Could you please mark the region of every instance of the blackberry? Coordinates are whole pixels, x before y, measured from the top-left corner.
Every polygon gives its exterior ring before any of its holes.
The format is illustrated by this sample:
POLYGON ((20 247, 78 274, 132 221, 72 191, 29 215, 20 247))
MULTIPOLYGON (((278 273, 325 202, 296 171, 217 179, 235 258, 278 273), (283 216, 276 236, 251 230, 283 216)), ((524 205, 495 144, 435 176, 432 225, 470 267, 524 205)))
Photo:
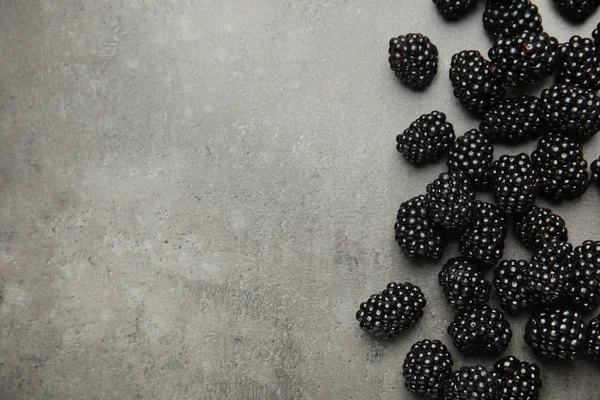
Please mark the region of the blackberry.
POLYGON ((491 142, 487 136, 475 129, 472 129, 456 140, 449 149, 447 163, 449 171, 461 171, 471 183, 475 187, 483 188, 487 186, 487 181, 489 169, 493 160, 493 147, 491 142))
POLYGON ((377 336, 388 338, 392 338, 416 323, 423 316, 423 309, 426 305, 426 301, 424 295, 419 287, 408 282, 400 284, 398 283, 389 283, 386 289, 379 294, 374 294, 365 302, 361 303, 360 307, 356 314, 356 319, 359 321, 361 329, 377 336))
POLYGON ((591 164, 590 168, 591 172, 591 180, 596 183, 600 185, 600 157, 599 155, 598 159, 594 160, 591 164))
POLYGON ((477 365, 472 367, 464 366, 458 371, 454 372, 446 382, 444 386, 444 393, 441 400, 495 400, 500 392, 500 382, 493 375, 482 366, 477 365))
POLYGON ((472 224, 461 233, 459 243, 460 252, 465 258, 483 265, 494 265, 503 255, 504 244, 507 234, 507 227, 506 216, 503 210, 492 204, 476 200, 474 204, 472 224))
POLYGON ((576 360, 584 350, 586 333, 586 326, 579 312, 566 309, 539 309, 527 324, 525 330, 524 340, 533 350, 536 355, 550 358, 554 358, 576 360))
POLYGON ((577 247, 574 252, 576 260, 574 271, 574 285, 571 297, 573 304, 578 308, 584 311, 591 311, 597 308, 600 304, 600 241, 595 241, 587 240, 582 243, 582 245, 577 247))
POLYGON ((433 0, 433 2, 436 6, 439 11, 444 18, 450 20, 454 20, 461 16, 465 14, 474 7, 478 0, 433 0))
POLYGON ((587 352, 591 355, 594 360, 600 361, 600 316, 591 320, 588 325, 587 337, 586 344, 586 348, 587 352))
POLYGON ((557 132, 567 134, 575 138, 589 137, 595 135, 600 128, 600 97, 596 96, 592 91, 570 85, 560 84, 544 90, 541 95, 541 106, 542 114, 552 129, 557 132))
POLYGON ((520 311, 530 306, 530 299, 528 290, 527 279, 529 268, 529 262, 522 260, 503 260, 494 271, 494 277, 492 283, 501 302, 502 308, 512 314, 516 314, 520 311))
POLYGON ((401 134, 397 136, 397 151, 402 154, 407 160, 415 165, 422 165, 428 162, 432 162, 437 160, 445 153, 455 140, 455 135, 453 125, 446 120, 446 115, 442 112, 434 111, 430 113, 421 115, 418 119, 411 123, 409 127, 401 134))
POLYGON ((416 395, 433 399, 438 399, 442 393, 443 383, 449 378, 452 373, 453 360, 451 355, 446 346, 441 342, 437 340, 429 340, 425 339, 413 344, 404 361, 402 374, 405 380, 405 388, 410 392, 416 395))
POLYGON ((466 50, 456 54, 452 58, 449 76, 453 87, 453 94, 467 110, 479 116, 483 116, 483 114, 498 103, 505 95, 505 90, 492 71, 492 64, 487 60, 477 51, 470 50, 466 50))
POLYGON ((486 113, 480 125, 480 130, 485 134, 489 136, 495 141, 513 144, 529 140, 534 139, 542 133, 543 123, 539 98, 529 95, 521 95, 514 98, 507 98, 500 100, 496 106, 486 113))
POLYGON ((487 304, 488 303, 491 286, 490 282, 485 279, 483 273, 473 264, 464 258, 458 257, 449 260, 443 267, 439 274, 439 282, 443 289, 444 294, 449 304, 458 308, 468 308, 474 306, 487 304))
POLYGON ((573 21, 578 22, 582 21, 586 19, 596 11, 600 5, 600 0, 552 0, 555 4, 560 12, 562 16, 573 21))
POLYGON ((512 37, 503 37, 496 40, 493 46, 489 51, 488 55, 495 67, 494 72, 502 81, 506 85, 512 86, 536 82, 550 75, 554 72, 556 61, 556 53, 558 49, 558 40, 545 33, 538 33, 524 32, 512 37))
POLYGON ((488 353, 505 351, 512 337, 512 333, 509 322, 505 318, 504 314, 499 310, 486 305, 481 305, 458 313, 448 328, 448 332, 453 339, 454 346, 460 351, 466 353, 488 353))
POLYGON ((514 228, 515 233, 518 239, 529 248, 536 250, 542 246, 546 242, 554 240, 565 242, 568 240, 568 233, 564 219, 547 208, 533 206, 529 212, 518 219, 514 228))
POLYGON ((539 399, 539 393, 542 386, 541 371, 538 365, 534 363, 532 364, 520 360, 512 355, 499 360, 494 364, 493 375, 500 383, 500 391, 497 400, 535 400, 539 399))
POLYGON ((528 291, 532 300, 535 304, 548 305, 558 305, 568 299, 573 289, 575 258, 572 245, 564 242, 553 241, 543 243, 531 259, 530 265, 527 276, 528 291))
POLYGON ((539 180, 535 168, 527 154, 522 153, 515 156, 507 155, 502 156, 492 164, 490 176, 490 182, 493 194, 497 204, 506 212, 520 214, 527 212, 534 204, 538 195, 539 185, 539 180))
POLYGON ((420 195, 402 203, 397 214, 397 221, 395 227, 395 238, 397 242, 406 255, 411 259, 416 260, 423 257, 435 260, 439 260, 442 256, 447 242, 443 231, 439 228, 435 226, 428 216, 425 195, 420 195))
POLYGON ((542 19, 537 6, 529 0, 487 0, 485 9, 483 15, 483 24, 486 31, 491 34, 494 39, 498 39, 502 37, 511 37, 524 32, 539 33, 543 32, 542 19))
POLYGON ((435 180, 426 187, 427 194, 426 199, 428 206, 428 214, 433 222, 446 228, 461 228, 468 224, 473 210, 475 195, 469 183, 463 174, 457 171, 449 173, 443 173, 435 180))
POLYGON ((557 53, 559 74, 557 81, 559 83, 569 84, 596 91, 600 88, 600 56, 596 51, 594 41, 590 38, 582 38, 579 36, 572 36, 567 43, 561 44, 557 53))
POLYGON ((437 72, 438 62, 438 48, 431 42, 429 38, 419 33, 408 33, 391 39, 389 43, 389 60, 390 66, 402 83, 413 90, 422 90, 429 86, 437 72))

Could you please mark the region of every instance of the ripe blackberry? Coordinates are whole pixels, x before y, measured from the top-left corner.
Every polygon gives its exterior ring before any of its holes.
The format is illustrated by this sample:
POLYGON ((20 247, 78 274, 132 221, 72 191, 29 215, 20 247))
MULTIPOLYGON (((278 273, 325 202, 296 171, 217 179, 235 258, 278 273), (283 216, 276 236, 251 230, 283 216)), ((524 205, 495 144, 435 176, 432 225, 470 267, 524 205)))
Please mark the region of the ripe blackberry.
POLYGON ((494 277, 492 283, 501 302, 502 308, 512 314, 516 314, 520 311, 530 306, 530 299, 527 282, 527 277, 529 270, 529 262, 522 260, 503 260, 494 271, 494 277))
POLYGON ((542 246, 546 242, 556 240, 563 242, 568 241, 568 233, 564 219, 547 208, 533 206, 529 212, 518 219, 515 225, 514 230, 517 237, 521 242, 530 248, 536 250, 542 246))
POLYGON ((488 371, 481 365, 471 367, 465 366, 458 371, 454 372, 446 382, 444 386, 444 392, 441 400, 496 400, 500 390, 500 382, 488 371))
POLYGON ((541 115, 540 102, 539 98, 529 95, 521 95, 514 98, 507 98, 500 100, 496 106, 486 113, 480 125, 480 130, 485 134, 489 136, 495 141, 513 144, 529 140, 534 139, 542 133, 543 125, 541 115))
POLYGON ((443 389, 443 383, 449 378, 452 373, 453 360, 451 354, 443 343, 437 340, 429 340, 425 339, 413 344, 404 361, 402 374, 405 380, 405 388, 410 392, 416 395, 433 399, 439 399, 443 389))
POLYGON ((572 245, 564 242, 553 241, 543 243, 531 259, 527 277, 528 290, 532 302, 546 306, 551 305, 558 305, 567 300, 573 289, 575 258, 572 245))
POLYGON ((392 338, 416 323, 423 316, 423 309, 426 305, 426 301, 424 295, 419 287, 408 282, 402 284, 396 283, 389 283, 386 289, 380 294, 374 294, 365 302, 361 303, 360 307, 356 314, 356 319, 359 321, 361 329, 377 336, 388 338, 392 338))
POLYGON ((583 21, 595 12, 600 5, 600 0, 552 0, 555 4, 560 12, 562 16, 566 18, 576 22, 583 21))
POLYGON ((586 344, 586 348, 587 352, 591 355, 594 360, 600 361, 600 316, 591 320, 588 325, 587 337, 586 344))
POLYGON ((432 162, 437 160, 445 153, 455 140, 455 135, 453 125, 446 120, 446 116, 443 112, 433 111, 430 113, 421 115, 418 119, 411 123, 409 127, 401 134, 396 137, 397 144, 396 148, 407 160, 415 165, 422 165, 428 162, 432 162))
POLYGON ((543 31, 541 16, 536 5, 529 0, 487 0, 485 9, 483 15, 483 24, 486 31, 491 34, 494 39, 498 39, 502 37, 511 37, 523 32, 540 33, 543 31))
POLYGON ((508 356, 495 363, 492 374, 500 383, 500 391, 496 400, 535 400, 539 399, 539 393, 542 386, 541 371, 538 365, 534 363, 532 364, 520 360, 513 356, 508 356))
POLYGON ((474 307, 458 313, 448 328, 448 332, 453 339, 454 346, 460 351, 466 353, 485 353, 500 352, 506 350, 512 337, 512 333, 509 322, 505 318, 503 313, 499 310, 486 305, 474 307))
POLYGON ((560 45, 557 53, 559 74, 557 81, 559 83, 569 84, 596 91, 600 88, 600 56, 596 51, 594 41, 590 38, 583 38, 579 36, 573 36, 568 42, 560 45))
POLYGON ((445 19, 450 20, 454 20, 471 10, 478 0, 433 0, 433 2, 436 6, 438 10, 445 19))
POLYGON ((461 171, 471 183, 475 187, 483 188, 487 186, 487 180, 490 166, 493 160, 493 149, 490 139, 474 128, 455 140, 449 150, 447 162, 448 171, 461 171))
POLYGON ((497 204, 506 212, 520 214, 527 212, 534 204, 538 195, 539 185, 539 180, 535 168, 527 154, 522 153, 515 156, 507 155, 501 156, 498 160, 493 162, 490 175, 490 182, 493 194, 497 204))
POLYGON ((442 256, 447 242, 444 233, 439 227, 435 226, 428 216, 425 194, 413 198, 402 203, 397 214, 397 221, 395 225, 395 239, 403 251, 410 259, 415 260, 423 257, 435 260, 439 260, 442 256))
POLYGON ((538 33, 524 32, 512 37, 505 37, 497 39, 488 54, 492 62, 495 66, 494 72, 501 80, 505 84, 511 86, 536 82, 550 75, 554 72, 556 61, 556 53, 558 49, 558 40, 545 33, 538 33))
POLYGON ((475 198, 475 194, 465 176, 459 172, 453 172, 449 173, 443 173, 435 180, 426 187, 427 194, 426 199, 428 206, 428 215, 433 222, 446 228, 461 228, 468 224, 473 210, 473 206, 475 198))
POLYGON ((485 265, 492 265, 496 264, 498 260, 502 258, 505 240, 507 235, 507 227, 506 216, 503 210, 497 206, 492 204, 475 200, 471 225, 464 230, 461 234, 459 242, 460 253, 466 258, 474 262, 485 265))
POLYGON ((524 339, 527 344, 531 346, 536 355, 550 358, 554 358, 576 360, 584 350, 586 334, 586 326, 579 312, 573 311, 566 309, 539 309, 534 315, 531 320, 527 323, 525 331, 524 339))
POLYGON ((466 50, 456 54, 452 58, 449 76, 453 87, 453 94, 468 111, 480 116, 493 107, 503 98, 505 91, 498 79, 493 73, 492 68, 492 64, 487 60, 477 51, 472 51, 466 50))
POLYGON ((485 279, 483 273, 472 263, 461 257, 457 257, 449 260, 443 267, 439 274, 439 282, 443 289, 444 294, 449 304, 457 308, 468 308, 474 306, 483 305, 488 303, 491 286, 490 282, 485 279))
POLYGON ((591 172, 591 180, 596 183, 600 185, 600 157, 599 155, 598 159, 594 160, 591 164, 590 168, 591 172))
POLYGON ((600 241, 596 241, 586 240, 582 245, 577 247, 574 252, 576 260, 574 271, 574 285, 571 297, 572 302, 575 306, 583 311, 591 311, 597 308, 600 304, 600 241))
POLYGON ((589 137, 595 135, 600 128, 600 97, 596 96, 592 91, 570 85, 560 84, 544 90, 541 95, 541 108, 543 116, 553 130, 559 133, 567 134, 575 138, 589 137))
POLYGON ((389 43, 389 60, 390 66, 402 83, 414 90, 421 90, 427 88, 437 73, 438 61, 438 48, 431 42, 429 38, 419 33, 408 33, 391 39, 389 43))

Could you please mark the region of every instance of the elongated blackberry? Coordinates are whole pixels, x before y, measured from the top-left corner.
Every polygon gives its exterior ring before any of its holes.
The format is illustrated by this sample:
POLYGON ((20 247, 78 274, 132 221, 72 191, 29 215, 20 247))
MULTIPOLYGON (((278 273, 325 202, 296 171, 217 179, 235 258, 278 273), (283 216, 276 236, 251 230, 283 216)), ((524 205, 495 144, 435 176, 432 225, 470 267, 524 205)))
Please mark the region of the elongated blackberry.
POLYGON ((546 242, 554 240, 564 242, 568 241, 568 232, 564 219, 547 208, 533 206, 528 213, 519 218, 516 223, 514 230, 517 237, 521 242, 530 248, 536 250, 542 246, 546 242))
POLYGON ((590 38, 583 38, 578 35, 571 37, 569 41, 560 45, 557 53, 559 74, 557 81, 560 84, 569 84, 596 91, 600 88, 600 56, 596 51, 594 41, 590 38))
POLYGON ((498 360, 494 365, 493 376, 500 381, 500 390, 497 400, 538 400, 542 386, 541 371, 537 364, 521 361, 512 355, 498 360))
POLYGON ((417 286, 407 282, 402 284, 396 283, 389 283, 386 289, 379 294, 374 294, 365 302, 361 303, 360 307, 356 314, 356 319, 359 321, 361 329, 374 335, 386 338, 394 337, 416 323, 423 316, 423 309, 426 305, 426 301, 421 289, 417 286))
POLYGON ((586 326, 579 312, 573 311, 566 309, 540 309, 534 313, 534 315, 526 326, 524 338, 526 343, 531 346, 536 355, 552 358, 576 360, 585 350, 586 326))
POLYGON ((568 300, 574 286, 574 277, 575 257, 572 245, 568 243, 555 241, 551 242, 545 242, 534 255, 531 260, 528 272, 528 291, 534 303, 547 306, 552 305, 559 305, 568 300))
POLYGON ((460 351, 466 353, 491 353, 504 351, 507 347, 512 337, 512 331, 510 327, 510 323, 506 320, 503 313, 499 310, 486 305, 474 307, 458 313, 448 328, 448 332, 453 339, 454 346, 460 351))
POLYGON ((466 308, 478 305, 482 305, 488 303, 491 286, 491 283, 485 279, 483 273, 473 264, 460 256, 449 260, 443 267, 439 275, 439 282, 443 289, 444 294, 449 304, 458 308, 466 308))
POLYGON ((475 399, 482 400, 497 400, 497 397, 500 392, 500 381, 482 366, 477 366, 468 367, 464 366, 458 371, 454 372, 445 383, 442 400, 471 400, 475 399))
POLYGON ((600 5, 600 0, 553 0, 558 9, 563 17, 576 22, 582 21, 586 19, 596 11, 600 5))
POLYGON ((431 42, 429 38, 419 33, 408 33, 391 39, 389 43, 389 60, 390 66, 402 83, 414 90, 422 90, 429 86, 434 77, 437 73, 438 61, 438 48, 431 42))
POLYGON ((412 122, 408 128, 396 138, 398 152, 402 154, 410 162, 416 165, 420 165, 438 160, 445 153, 455 140, 455 135, 453 125, 447 121, 446 116, 443 112, 433 111, 430 113, 421 115, 418 119, 412 122))
POLYGON ((497 206, 489 203, 476 200, 474 203, 471 225, 464 230, 461 234, 459 242, 459 248, 462 255, 466 258, 476 263, 488 266, 496 264, 503 254, 504 244, 507 234, 507 227, 506 216, 503 210, 497 206))
POLYGON ((427 194, 426 199, 428 206, 428 215, 433 222, 446 228, 461 228, 465 226, 469 223, 475 199, 475 194, 467 180, 461 172, 452 172, 450 173, 443 173, 435 180, 426 187, 427 194))
POLYGON ((527 154, 522 153, 515 156, 507 155, 503 155, 497 160, 493 162, 490 175, 490 182, 493 194, 497 204, 506 212, 520 214, 527 212, 534 204, 538 195, 539 185, 539 180, 535 168, 527 154))
POLYGON ((543 116, 553 130, 559 133, 563 133, 571 136, 575 138, 581 138, 593 136, 600 130, 600 97, 596 96, 592 91, 571 85, 560 84, 544 90, 541 95, 541 108, 543 116))
POLYGON ((522 310, 528 308, 531 304, 530 295, 528 291, 527 277, 529 273, 529 262, 522 260, 503 260, 494 271, 494 277, 492 283, 495 290, 501 302, 502 308, 512 314, 516 314, 522 310))
POLYGON ((597 184, 600 185, 600 156, 595 160, 593 161, 590 168, 591 172, 591 180, 597 184))
POLYGON ((502 142, 512 144, 534 139, 542 133, 543 128, 543 124, 539 98, 529 95, 521 95, 513 98, 506 98, 499 101, 497 105, 486 113, 480 125, 481 132, 491 137, 493 141, 502 142))
POLYGON ((543 31, 541 16, 536 5, 529 0, 487 0, 485 9, 483 15, 483 24, 486 31, 495 39, 503 37, 511 37, 523 32, 540 33, 543 31))
POLYGON ((582 243, 582 245, 575 248, 575 255, 576 261, 574 269, 574 284, 571 296, 571 300, 576 307, 585 312, 595 310, 600 304, 600 241, 593 241, 589 240, 582 243))
POLYGON ((588 325, 587 337, 586 344, 586 348, 587 352, 591 355, 594 360, 600 361, 600 315, 590 321, 588 325))
POLYGON ((402 374, 405 381, 405 388, 410 392, 416 395, 438 400, 443 390, 443 383, 449 378, 452 373, 453 360, 451 354, 443 343, 437 340, 430 340, 426 339, 413 344, 404 361, 402 374))
POLYGON ((472 129, 459 138, 457 138, 448 151, 447 164, 449 171, 461 171, 474 187, 481 188, 485 188, 488 183, 488 176, 490 167, 493 160, 493 153, 494 149, 490 139, 479 131, 475 129, 472 129))
POLYGON ((436 6, 438 10, 444 18, 450 20, 454 20, 471 10, 478 0, 433 0, 433 2, 436 6))

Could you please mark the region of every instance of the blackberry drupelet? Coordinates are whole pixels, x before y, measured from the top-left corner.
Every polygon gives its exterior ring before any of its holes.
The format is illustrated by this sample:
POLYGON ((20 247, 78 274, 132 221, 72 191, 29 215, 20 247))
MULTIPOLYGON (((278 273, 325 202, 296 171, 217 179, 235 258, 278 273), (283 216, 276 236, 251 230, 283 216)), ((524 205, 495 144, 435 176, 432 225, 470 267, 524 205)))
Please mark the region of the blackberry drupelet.
POLYGON ((447 242, 444 233, 439 227, 435 226, 428 216, 427 207, 424 194, 413 198, 402 203, 397 214, 397 221, 395 225, 395 239, 405 254, 412 260, 416 260, 422 257, 437 260, 441 258, 447 242))
POLYGON ((596 11, 600 5, 600 0, 552 0, 555 4, 560 12, 562 16, 573 21, 578 22, 582 21, 586 19, 596 11))
POLYGON ((594 40, 595 49, 597 53, 600 53, 600 23, 598 23, 598 24, 592 33, 592 37, 594 40))
POLYGON ((527 154, 522 153, 514 156, 510 155, 503 155, 497 160, 493 162, 490 175, 490 182, 493 194, 496 202, 505 212, 510 213, 521 214, 527 212, 534 204, 538 195, 539 185, 539 180, 535 168, 527 154))
POLYGON ((436 6, 438 10, 444 18, 450 20, 454 20, 471 10, 478 0, 433 0, 433 2, 436 6))
POLYGON ((577 35, 570 38, 569 42, 564 43, 560 45, 557 55, 558 61, 557 65, 559 72, 557 82, 563 84, 569 84, 596 91, 600 88, 600 56, 596 51, 594 41, 590 38, 583 38, 577 35))
POLYGON ((414 90, 422 90, 429 86, 434 77, 437 73, 438 61, 438 48, 431 42, 429 38, 419 33, 410 33, 391 39, 389 43, 389 62, 392 69, 403 84, 414 90))
POLYGON ((464 230, 461 234, 459 242, 459 248, 462 255, 466 258, 476 263, 488 266, 496 264, 498 260, 502 258, 505 240, 507 235, 507 228, 506 216, 503 210, 493 204, 475 200, 471 225, 464 230))
POLYGON ((542 115, 554 131, 566 134, 576 138, 583 138, 595 135, 600 129, 600 97, 596 96, 593 91, 569 85, 561 84, 544 90, 541 95, 541 105, 542 115))
POLYGON ((529 140, 534 139, 542 133, 543 127, 543 123, 539 98, 529 95, 521 95, 516 97, 501 99, 496 106, 486 113, 480 125, 480 130, 485 134, 489 136, 495 141, 513 144, 529 140))
POLYGON ((389 283, 386 289, 380 294, 374 294, 365 302, 361 303, 360 307, 356 314, 356 319, 359 321, 361 329, 377 336, 388 338, 392 338, 416 323, 423 316, 423 309, 426 305, 426 301, 424 295, 419 287, 408 282, 400 284, 398 283, 389 283))
POLYGON ((590 321, 588 325, 587 337, 586 344, 586 351, 591 355, 594 360, 600 361, 600 315, 590 321))
POLYGON ((459 172, 441 173, 438 178, 426 186, 427 193, 426 198, 428 206, 428 215, 433 222, 446 228, 461 228, 465 226, 469 223, 473 208, 475 198, 475 194, 468 181, 462 173, 459 172))
POLYGON ((509 322, 505 318, 504 314, 499 310, 486 305, 481 305, 458 313, 448 328, 448 332, 453 339, 454 346, 460 351, 466 353, 488 353, 505 351, 512 337, 512 333, 509 322))
POLYGON ((539 393, 542 386, 541 371, 538 365, 534 363, 532 364, 520 360, 513 356, 508 356, 495 363, 492 374, 500 383, 500 389, 497 400, 535 400, 539 399, 539 393))
POLYGON ((597 184, 600 185, 600 157, 599 155, 598 159, 594 160, 591 164, 590 168, 591 172, 591 180, 597 184))
POLYGON ((446 120, 446 116, 443 112, 433 111, 430 113, 421 115, 418 119, 412 122, 408 128, 396 138, 397 144, 396 148, 407 160, 415 165, 420 165, 438 160, 445 153, 455 140, 455 132, 452 124, 446 120))
POLYGON ((587 240, 574 250, 576 260, 574 272, 574 286, 571 296, 571 300, 576 307, 584 312, 588 312, 597 308, 600 304, 600 241, 595 241, 587 240))
POLYGON ((493 73, 492 68, 492 64, 487 60, 477 51, 466 50, 456 54, 452 57, 449 76, 453 87, 453 94, 467 110, 479 116, 483 116, 483 114, 498 103, 505 96, 505 91, 498 79, 493 73))
POLYGON ((461 257, 457 257, 449 260, 443 267, 439 274, 439 282, 443 289, 444 294, 449 304, 460 309, 486 304, 489 299, 491 283, 486 280, 482 272, 472 263, 461 257))
POLYGON ((550 358, 554 358, 576 360, 584 350, 585 346, 586 330, 586 326, 579 312, 566 309, 541 309, 536 311, 531 319, 526 326, 524 338, 525 342, 531 347, 536 355, 550 358))
POLYGON ((536 250, 542 246, 545 242, 555 240, 563 242, 568 241, 568 232, 564 219, 547 208, 533 206, 529 212, 518 219, 514 228, 515 233, 518 239, 529 248, 536 250))
POLYGON ((483 24, 486 31, 491 34, 494 39, 498 39, 502 37, 511 37, 523 32, 540 33, 543 31, 541 16, 536 5, 529 0, 487 0, 485 9, 483 15, 483 24))
POLYGON ((471 400, 475 399, 482 400, 496 400, 500 390, 500 381, 482 366, 464 366, 458 371, 454 372, 445 383, 443 396, 440 398, 443 400, 471 400))
POLYGON ((457 138, 448 151, 447 164, 449 171, 458 171, 462 172, 475 188, 485 188, 488 183, 488 175, 491 164, 493 160, 493 145, 488 137, 475 129, 471 129, 462 136, 457 138))
POLYGON ((574 286, 574 279, 575 257, 572 244, 556 241, 543 243, 531 259, 530 265, 527 276, 528 291, 533 304, 546 306, 553 305, 559 305, 568 300, 574 286))
POLYGON ((494 277, 492 283, 499 298, 503 309, 512 314, 516 314, 522 310, 530 307, 530 296, 528 291, 527 278, 529 267, 529 262, 522 260, 503 260, 494 271, 494 277))
POLYGON ((452 373, 453 360, 451 354, 443 343, 437 340, 429 340, 425 339, 413 344, 404 361, 402 374, 405 380, 405 388, 410 392, 416 395, 438 400, 443 390, 443 383, 449 378, 452 373))

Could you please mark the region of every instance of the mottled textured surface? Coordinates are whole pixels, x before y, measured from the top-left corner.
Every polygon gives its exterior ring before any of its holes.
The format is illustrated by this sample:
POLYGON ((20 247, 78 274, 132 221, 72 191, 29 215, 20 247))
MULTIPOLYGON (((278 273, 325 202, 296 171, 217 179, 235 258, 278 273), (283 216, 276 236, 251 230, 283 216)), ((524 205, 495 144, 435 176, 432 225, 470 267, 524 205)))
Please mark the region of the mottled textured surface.
MULTIPOLYGON (((490 44, 480 22, 483 5, 458 24, 443 23, 430 1, 286 0, 120 0, 4 0, 0 2, 0 272, 2 295, 0 310, 0 399, 413 399, 403 390, 398 369, 412 342, 428 336, 451 344, 445 330, 453 315, 436 283, 441 262, 414 266, 399 252, 391 230, 399 202, 424 191, 424 186, 444 169, 442 163, 422 170, 409 166, 395 151, 395 135, 422 112, 442 109, 461 133, 476 126, 453 99, 447 74, 451 55, 467 47, 486 51, 490 44), (359 303, 394 279, 420 284, 430 301, 421 323, 395 343, 379 343, 362 334, 353 318, 359 303), (388 38, 411 31, 427 33, 440 49, 440 71, 430 90, 414 94, 398 84, 386 63, 388 38)), ((543 364, 544 399, 598 399, 600 366, 586 361, 574 364, 543 364)), ((573 243, 598 237, 600 192, 591 189, 583 199, 554 208, 568 221, 573 243)), ((562 22, 548 0, 539 2, 546 28, 563 41, 576 32, 591 33, 597 17, 576 28, 562 22)), ((534 358, 522 340, 522 318, 514 321, 515 335, 510 350, 520 357, 534 358)), ((526 257, 529 253, 511 237, 506 253, 508 257, 526 257)), ((600 142, 597 137, 586 144, 587 157, 599 154, 600 142)), ((458 364, 482 362, 489 366, 494 359, 461 358, 453 348, 458 364)), ((444 259, 457 252, 455 243, 444 259)))

